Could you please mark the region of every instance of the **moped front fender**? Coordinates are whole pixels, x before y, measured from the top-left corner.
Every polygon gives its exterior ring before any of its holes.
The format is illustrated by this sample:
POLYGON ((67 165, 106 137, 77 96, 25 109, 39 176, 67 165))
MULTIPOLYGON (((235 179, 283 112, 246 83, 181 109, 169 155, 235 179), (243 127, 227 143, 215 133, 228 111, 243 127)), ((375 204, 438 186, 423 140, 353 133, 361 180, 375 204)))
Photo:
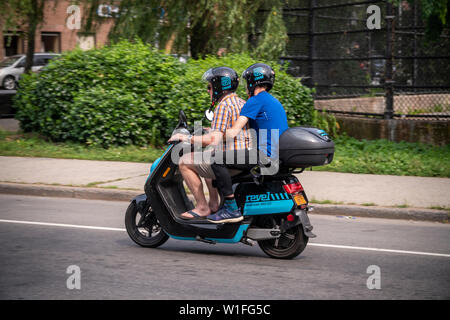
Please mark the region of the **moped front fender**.
POLYGON ((146 213, 148 209, 147 198, 146 194, 141 194, 132 199, 131 202, 134 202, 138 211, 141 215, 146 213))

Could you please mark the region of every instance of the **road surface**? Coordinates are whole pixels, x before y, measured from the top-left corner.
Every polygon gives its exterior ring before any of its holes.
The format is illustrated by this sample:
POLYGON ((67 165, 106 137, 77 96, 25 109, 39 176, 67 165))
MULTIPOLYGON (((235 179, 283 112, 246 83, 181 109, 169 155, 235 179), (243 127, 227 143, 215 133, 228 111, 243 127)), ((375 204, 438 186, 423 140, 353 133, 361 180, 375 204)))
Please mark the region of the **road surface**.
POLYGON ((253 247, 242 244, 210 244, 170 239, 158 249, 141 248, 132 242, 124 229, 124 213, 129 203, 123 202, 18 196, 0 194, 0 299, 211 299, 231 300, 240 299, 450 299, 450 224, 362 218, 310 215, 317 238, 311 240, 304 252, 294 260, 277 260, 267 257, 257 246, 253 247))

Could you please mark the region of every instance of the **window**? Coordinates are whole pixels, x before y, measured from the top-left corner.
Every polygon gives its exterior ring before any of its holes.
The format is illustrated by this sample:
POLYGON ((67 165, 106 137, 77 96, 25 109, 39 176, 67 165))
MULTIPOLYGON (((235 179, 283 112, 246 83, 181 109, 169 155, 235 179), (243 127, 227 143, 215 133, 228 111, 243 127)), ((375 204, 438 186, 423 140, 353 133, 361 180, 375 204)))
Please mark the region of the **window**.
POLYGON ((33 58, 33 66, 45 66, 45 64, 46 64, 43 56, 36 56, 36 54, 33 58))
POLYGON ((9 67, 11 66, 19 60, 21 59, 21 56, 11 56, 13 57, 8 57, 4 59, 4 60, 0 62, 0 68, 9 67))
POLYGON ((60 33, 52 33, 42 32, 41 35, 41 52, 53 52, 57 53, 61 52, 60 39, 60 33))
POLYGON ((16 66, 16 68, 21 68, 25 67, 26 56, 25 58, 24 56, 16 66))
POLYGON ((43 66, 47 65, 50 60, 58 56, 54 55, 34 55, 33 60, 33 65, 34 67, 39 66, 43 66))
POLYGON ((4 56, 11 56, 23 53, 24 43, 24 41, 20 34, 6 33, 5 32, 3 38, 4 56))

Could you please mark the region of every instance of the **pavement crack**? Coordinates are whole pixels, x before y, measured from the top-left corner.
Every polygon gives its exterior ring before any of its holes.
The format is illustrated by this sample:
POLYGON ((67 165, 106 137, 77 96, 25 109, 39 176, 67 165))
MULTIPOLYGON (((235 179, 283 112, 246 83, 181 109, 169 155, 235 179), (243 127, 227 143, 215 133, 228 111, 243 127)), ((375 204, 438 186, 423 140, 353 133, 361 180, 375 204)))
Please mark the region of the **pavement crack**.
POLYGON ((117 182, 121 181, 138 177, 144 176, 147 174, 139 174, 141 175, 136 175, 128 177, 121 178, 109 180, 103 181, 97 181, 91 182, 83 186, 89 187, 92 187, 99 186, 99 185, 108 183, 117 182))

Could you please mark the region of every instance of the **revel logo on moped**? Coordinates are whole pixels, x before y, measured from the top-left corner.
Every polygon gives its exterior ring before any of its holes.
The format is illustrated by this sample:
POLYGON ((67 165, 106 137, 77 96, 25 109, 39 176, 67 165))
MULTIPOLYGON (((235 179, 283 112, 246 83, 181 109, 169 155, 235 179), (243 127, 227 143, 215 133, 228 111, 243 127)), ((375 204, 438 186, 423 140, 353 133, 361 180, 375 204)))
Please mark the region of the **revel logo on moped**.
POLYGON ((289 200, 288 194, 286 193, 272 193, 268 192, 264 194, 247 195, 246 198, 246 202, 255 202, 268 201, 285 200, 289 200))
POLYGON ((268 193, 246 195, 245 200, 245 204, 243 210, 243 215, 251 215, 272 214, 290 212, 294 204, 292 200, 287 193, 280 192, 278 193, 266 192, 268 193))

